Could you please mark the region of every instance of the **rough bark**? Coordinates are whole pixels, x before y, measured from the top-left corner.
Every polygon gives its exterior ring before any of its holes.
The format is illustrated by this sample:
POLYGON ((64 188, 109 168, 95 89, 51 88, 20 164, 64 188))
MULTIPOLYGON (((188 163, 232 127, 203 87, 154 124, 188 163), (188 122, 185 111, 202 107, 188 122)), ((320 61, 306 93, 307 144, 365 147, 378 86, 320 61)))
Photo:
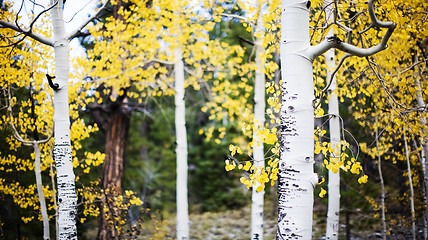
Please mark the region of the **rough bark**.
POLYGON ((122 184, 123 170, 125 159, 125 152, 130 121, 130 114, 125 105, 121 105, 112 110, 109 115, 108 124, 106 128, 106 132, 105 159, 103 163, 102 174, 102 188, 104 192, 99 217, 99 230, 97 238, 98 240, 118 239, 117 226, 115 217, 121 214, 115 207, 114 196, 120 195, 122 192, 122 184), (106 213, 105 208, 109 210, 106 213))

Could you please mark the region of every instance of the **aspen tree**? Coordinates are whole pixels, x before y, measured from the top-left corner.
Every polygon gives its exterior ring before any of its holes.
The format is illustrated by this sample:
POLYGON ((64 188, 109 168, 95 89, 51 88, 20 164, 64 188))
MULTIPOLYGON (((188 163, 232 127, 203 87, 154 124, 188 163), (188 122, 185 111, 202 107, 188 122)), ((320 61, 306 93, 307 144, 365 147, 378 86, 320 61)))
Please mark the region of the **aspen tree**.
POLYGON ((43 44, 54 47, 56 68, 55 71, 55 82, 51 84, 54 89, 54 107, 55 109, 53 118, 55 126, 55 143, 53 152, 55 160, 57 173, 58 197, 59 208, 58 211, 58 239, 77 239, 76 218, 77 214, 76 210, 77 200, 75 189, 75 177, 73 169, 70 136, 69 107, 68 98, 69 53, 68 41, 76 36, 79 31, 98 14, 95 14, 77 29, 73 31, 70 35, 66 35, 63 16, 63 0, 58 0, 54 1, 50 0, 50 6, 46 8, 30 23, 29 27, 22 27, 10 22, 0 20, 0 26, 4 28, 9 28, 15 31, 33 39, 43 44), (51 10, 51 14, 53 29, 53 38, 46 37, 35 32, 32 28, 35 22, 40 16, 51 10))
POLYGON ((184 1, 165 1, 156 2, 136 1, 131 1, 129 8, 119 8, 118 13, 121 19, 107 18, 105 23, 95 25, 90 31, 97 40, 93 49, 88 51, 89 60, 81 59, 80 62, 89 79, 86 88, 96 90, 95 95, 88 98, 87 104, 95 109, 103 108, 101 104, 108 101, 114 102, 121 97, 127 97, 127 110, 136 111, 143 107, 142 103, 148 98, 159 97, 175 94, 176 110, 177 171, 177 235, 178 239, 189 238, 189 228, 187 194, 187 140, 185 126, 185 106, 184 101, 185 87, 191 86, 197 90, 201 89, 213 76, 212 72, 217 71, 223 76, 226 68, 231 68, 237 66, 236 61, 226 61, 233 55, 241 50, 209 38, 209 32, 215 25, 201 16, 196 16, 190 2, 184 1))
POLYGON ((314 141, 313 129, 314 125, 313 114, 313 101, 312 60, 332 47, 360 57, 368 56, 383 50, 395 27, 395 23, 378 21, 374 13, 373 1, 369 1, 368 10, 373 25, 388 29, 382 41, 379 45, 366 49, 359 48, 341 41, 336 37, 327 39, 313 47, 309 47, 309 17, 310 1, 282 1, 281 37, 282 96, 281 117, 280 155, 278 189, 279 209, 277 239, 310 239, 312 234, 313 189, 319 180, 313 171, 314 141))
MULTIPOLYGON (((241 178, 241 182, 252 188, 251 221, 251 239, 263 239, 263 213, 265 184, 272 179, 268 176, 273 176, 271 170, 275 160, 270 156, 265 158, 264 143, 271 145, 276 141, 276 133, 267 129, 266 118, 266 92, 270 94, 274 93, 274 83, 270 83, 266 84, 266 74, 271 81, 277 66, 272 60, 272 51, 277 48, 271 42, 275 35, 276 24, 273 15, 267 16, 265 12, 278 6, 278 2, 271 2, 268 7, 263 1, 237 1, 238 7, 247 13, 245 17, 225 11, 217 14, 226 18, 239 19, 242 23, 246 30, 252 33, 254 57, 254 62, 250 62, 251 66, 255 73, 253 117, 252 122, 245 118, 249 116, 250 109, 244 105, 247 109, 245 110, 246 114, 238 118, 238 123, 242 122, 244 126, 242 127, 244 135, 251 134, 252 140, 249 145, 252 149, 252 161, 247 161, 245 164, 239 163, 237 168, 250 172, 249 181, 244 177, 241 178), (269 166, 265 168, 265 159, 268 158, 269 166)), ((229 148, 231 152, 232 158, 236 153, 243 154, 242 149, 248 149, 241 144, 238 146, 231 144, 229 148)), ((229 171, 235 168, 237 159, 232 162, 226 160, 226 170, 229 171)), ((228 112, 232 112, 237 109, 227 109, 228 112)), ((242 69, 245 69, 245 65, 241 65, 242 69)), ((247 78, 241 77, 241 81, 247 78)), ((270 116, 273 115, 270 108, 270 116)))
POLYGON ((409 153, 409 150, 407 142, 406 131, 407 130, 403 129, 404 133, 403 138, 405 147, 405 151, 407 167, 407 172, 409 181, 410 193, 410 201, 411 215, 412 221, 411 219, 412 225, 412 234, 413 240, 416 240, 416 231, 415 216, 414 199, 414 195, 413 182, 411 168, 409 153))
MULTIPOLYGON (((325 54, 326 63, 327 70, 326 79, 330 85, 328 89, 329 96, 328 101, 330 140, 331 145, 334 150, 331 154, 330 158, 331 164, 336 165, 340 160, 341 153, 340 144, 341 140, 340 133, 338 98, 336 91, 336 78, 333 74, 333 70, 335 65, 335 54, 334 49, 329 49, 325 54)), ((340 202, 340 167, 335 173, 332 167, 328 172, 328 206, 327 215, 326 238, 327 239, 337 240, 339 235, 339 224, 340 202)), ((334 17, 333 3, 330 1, 325 1, 325 8, 327 23, 331 23, 334 17)), ((330 28, 327 33, 327 37, 334 37, 334 32, 333 28, 330 28)))
MULTIPOLYGON (((262 9, 263 5, 257 3, 257 22, 255 28, 256 41, 254 42, 255 50, 255 55, 256 71, 255 76, 254 99, 254 122, 259 125, 260 128, 264 128, 265 122, 265 77, 264 68, 265 64, 263 42, 263 26, 262 9)), ((264 192, 264 188, 258 188, 262 184, 258 182, 253 186, 252 191, 251 220, 251 239, 256 239, 263 240, 263 220, 264 192)), ((254 143, 253 150, 254 167, 255 167, 257 174, 261 175, 262 171, 265 167, 265 162, 263 142, 257 137, 258 133, 256 130, 253 134, 254 143)))

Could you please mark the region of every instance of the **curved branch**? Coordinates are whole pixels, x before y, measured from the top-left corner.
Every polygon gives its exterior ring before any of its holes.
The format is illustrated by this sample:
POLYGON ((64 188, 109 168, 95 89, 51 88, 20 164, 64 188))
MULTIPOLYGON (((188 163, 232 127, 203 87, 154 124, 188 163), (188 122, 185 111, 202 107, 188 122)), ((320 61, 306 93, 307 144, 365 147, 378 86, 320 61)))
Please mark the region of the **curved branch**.
POLYGON ((307 51, 309 59, 313 60, 314 59, 328 50, 332 48, 338 49, 355 56, 362 57, 366 57, 372 55, 381 51, 387 48, 387 43, 393 32, 396 26, 396 24, 392 22, 382 22, 377 19, 374 13, 374 8, 373 4, 374 0, 370 0, 368 4, 368 10, 370 18, 372 22, 369 26, 375 26, 381 28, 386 28, 388 29, 381 41, 378 45, 366 49, 357 47, 348 43, 342 41, 336 37, 327 37, 324 41, 317 45, 309 48, 307 51))

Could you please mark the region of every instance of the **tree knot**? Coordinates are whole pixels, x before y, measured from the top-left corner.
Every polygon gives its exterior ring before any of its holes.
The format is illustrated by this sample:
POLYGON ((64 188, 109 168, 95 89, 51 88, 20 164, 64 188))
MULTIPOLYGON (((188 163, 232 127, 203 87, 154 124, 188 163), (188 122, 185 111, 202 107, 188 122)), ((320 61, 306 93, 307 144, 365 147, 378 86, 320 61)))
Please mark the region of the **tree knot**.
POLYGON ((343 41, 341 39, 336 36, 328 36, 330 37, 326 37, 326 40, 329 42, 336 42, 334 43, 339 44, 343 41))

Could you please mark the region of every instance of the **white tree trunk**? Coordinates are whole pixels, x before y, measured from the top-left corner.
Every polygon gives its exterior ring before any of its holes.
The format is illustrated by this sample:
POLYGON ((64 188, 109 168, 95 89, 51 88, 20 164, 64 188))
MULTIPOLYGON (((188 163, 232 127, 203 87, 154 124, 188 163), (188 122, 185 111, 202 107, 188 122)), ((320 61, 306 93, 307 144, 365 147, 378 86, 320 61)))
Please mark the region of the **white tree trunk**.
POLYGON ((411 166, 409 157, 409 153, 407 141, 406 132, 404 127, 404 138, 405 150, 407 166, 408 177, 409 181, 410 195, 411 215, 412 219, 412 234, 413 240, 416 240, 416 234, 415 217, 414 198, 414 192, 412 179, 411 166))
POLYGON ((43 185, 41 175, 41 155, 40 150, 39 143, 35 141, 33 145, 34 149, 35 157, 35 173, 37 190, 39 198, 40 208, 42 217, 43 225, 43 239, 46 240, 50 239, 49 218, 47 212, 45 197, 43 189, 43 185))
POLYGON ((368 1, 368 11, 371 21, 371 27, 388 28, 382 40, 378 45, 365 49, 360 48, 341 41, 336 38, 327 38, 316 46, 310 48, 309 37, 309 13, 310 1, 294 0, 282 0, 281 32, 281 47, 282 91, 280 152, 278 188, 279 208, 277 239, 311 239, 313 203, 313 188, 318 183, 317 175, 313 172, 314 138, 313 94, 312 65, 313 59, 332 48, 336 48, 356 56, 365 57, 386 49, 386 44, 395 28, 395 23, 378 21, 374 13, 373 0, 368 1))
POLYGON ((385 240, 386 240, 386 227, 385 208, 385 192, 384 181, 382 172, 382 168, 380 152, 379 145, 379 136, 377 127, 378 125, 377 121, 377 117, 374 119, 376 120, 375 125, 376 123, 375 135, 376 147, 378 159, 378 169, 381 187, 381 203, 382 223, 383 228, 382 233, 382 239, 385 240))
POLYGON ((317 176, 313 171, 314 151, 314 111, 313 107, 314 93, 311 59, 306 56, 309 45, 309 12, 306 1, 296 0, 282 0, 281 47, 282 91, 281 124, 279 176, 278 187, 279 208, 278 221, 277 239, 311 239, 312 234, 313 190, 318 181, 317 176))
POLYGON ((183 58, 181 49, 177 48, 175 50, 175 64, 174 68, 175 80, 175 116, 176 138, 177 145, 176 149, 177 163, 176 198, 177 212, 177 240, 189 240, 189 227, 188 206, 187 173, 188 169, 187 156, 187 139, 185 115, 185 106, 184 95, 185 91, 184 84, 184 69, 183 58))
MULTIPOLYGON (((262 45, 263 41, 263 21, 262 16, 260 13, 256 27, 256 33, 260 33, 260 37, 256 38, 255 45, 256 58, 255 87, 254 99, 255 103, 254 108, 254 122, 258 121, 260 129, 264 128, 265 120, 265 88, 264 59, 261 55, 264 53, 264 49, 262 45)), ((256 189, 261 184, 257 182, 252 189, 251 221, 251 240, 263 240, 263 221, 264 189, 259 193, 256 189)), ((264 157, 264 152, 263 143, 259 139, 254 131, 253 136, 254 141, 253 152, 254 165, 260 175, 262 168, 263 170, 265 166, 264 157)))
MULTIPOLYGON (((336 150, 330 159, 337 163, 340 159, 340 130, 339 115, 338 98, 336 93, 333 92, 336 90, 336 80, 335 76, 331 77, 333 69, 335 65, 335 49, 330 49, 325 53, 325 57, 327 66, 327 74, 326 78, 328 82, 331 78, 331 84, 328 90, 330 98, 328 100, 328 112, 330 116, 329 124, 330 134, 330 139, 331 147, 336 150), (339 144, 339 148, 335 147, 339 144)), ((326 239, 334 240, 338 240, 339 224, 340 202, 340 168, 336 174, 330 169, 328 173, 328 205, 327 216, 326 235, 326 239)), ((326 8, 327 15, 332 14, 332 5, 327 2, 324 4, 328 6, 326 8)), ((326 37, 334 36, 334 32, 331 27, 326 37)))
MULTIPOLYGON (((426 129, 423 129, 424 134, 423 135, 421 144, 422 146, 422 167, 424 175, 425 199, 427 202, 428 200, 428 163, 427 159, 428 155, 428 140, 427 133, 426 129)), ((416 97, 417 103, 419 108, 424 109, 425 109, 425 103, 422 96, 422 90, 421 85, 419 80, 416 76, 415 79, 415 83, 417 87, 416 97)), ((424 239, 428 239, 428 203, 426 203, 426 208, 424 218, 424 239)), ((425 117, 421 117, 420 119, 422 126, 427 126, 427 121, 425 117)))
MULTIPOLYGON (((58 197, 58 239, 77 239, 76 218, 76 209, 77 199, 75 189, 75 176, 73 170, 70 136, 69 106, 68 97, 69 54, 68 41, 65 32, 63 16, 63 1, 59 0, 59 2, 52 10, 52 18, 54 34, 55 68, 55 83, 59 84, 59 89, 54 91, 54 105, 55 143, 53 152, 56 166, 57 175, 58 197)), ((57 1, 51 0, 52 5, 57 1)))

